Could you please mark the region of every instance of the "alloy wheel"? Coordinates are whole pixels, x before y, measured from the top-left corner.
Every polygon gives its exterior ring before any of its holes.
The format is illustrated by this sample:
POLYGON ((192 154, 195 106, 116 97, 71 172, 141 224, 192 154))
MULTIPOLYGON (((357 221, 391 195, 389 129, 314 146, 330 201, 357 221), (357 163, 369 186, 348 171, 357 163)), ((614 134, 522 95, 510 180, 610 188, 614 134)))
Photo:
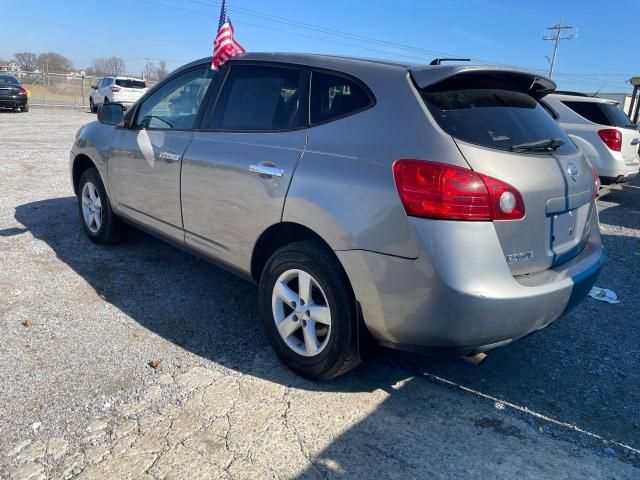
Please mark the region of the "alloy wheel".
POLYGON ((90 232, 95 234, 100 230, 102 223, 102 202, 98 191, 94 184, 90 182, 86 182, 83 187, 81 197, 83 218, 86 225, 90 232))
POLYGON ((307 357, 313 357, 321 353, 328 344, 331 332, 331 313, 327 298, 317 280, 307 272, 299 269, 290 269, 281 274, 273 287, 272 298, 272 308, 273 318, 280 336, 289 348, 298 354, 307 357))

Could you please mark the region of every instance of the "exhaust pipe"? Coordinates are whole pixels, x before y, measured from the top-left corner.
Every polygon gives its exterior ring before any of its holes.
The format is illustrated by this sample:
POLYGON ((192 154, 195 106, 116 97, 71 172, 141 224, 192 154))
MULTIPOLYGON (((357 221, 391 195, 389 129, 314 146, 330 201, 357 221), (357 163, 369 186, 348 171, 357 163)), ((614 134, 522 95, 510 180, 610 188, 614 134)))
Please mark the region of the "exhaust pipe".
POLYGON ((478 354, 462 357, 462 361, 463 360, 468 363, 477 367, 478 367, 486 360, 487 356, 485 353, 476 353, 478 354))

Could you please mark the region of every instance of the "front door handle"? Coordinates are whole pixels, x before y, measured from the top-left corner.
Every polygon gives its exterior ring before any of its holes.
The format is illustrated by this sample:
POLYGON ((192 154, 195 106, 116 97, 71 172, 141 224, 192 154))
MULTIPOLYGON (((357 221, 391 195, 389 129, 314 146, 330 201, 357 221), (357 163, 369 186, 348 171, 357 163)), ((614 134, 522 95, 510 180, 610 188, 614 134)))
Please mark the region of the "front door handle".
POLYGON ((163 152, 159 154, 159 158, 160 158, 169 162, 176 162, 180 161, 181 157, 181 155, 171 152, 163 152))
POLYGON ((249 169, 250 172, 255 173, 262 175, 274 177, 282 177, 284 173, 284 170, 274 166, 260 165, 251 165, 249 169))

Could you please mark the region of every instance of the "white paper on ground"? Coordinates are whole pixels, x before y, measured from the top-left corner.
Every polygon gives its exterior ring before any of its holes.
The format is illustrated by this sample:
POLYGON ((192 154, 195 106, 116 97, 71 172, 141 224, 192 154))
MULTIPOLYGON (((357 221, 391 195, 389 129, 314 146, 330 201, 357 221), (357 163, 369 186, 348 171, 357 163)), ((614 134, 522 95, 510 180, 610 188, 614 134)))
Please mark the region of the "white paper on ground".
POLYGON ((620 302, 618 298, 616 293, 609 289, 594 286, 589 293, 589 296, 594 299, 599 301, 603 301, 612 304, 619 304, 620 302))

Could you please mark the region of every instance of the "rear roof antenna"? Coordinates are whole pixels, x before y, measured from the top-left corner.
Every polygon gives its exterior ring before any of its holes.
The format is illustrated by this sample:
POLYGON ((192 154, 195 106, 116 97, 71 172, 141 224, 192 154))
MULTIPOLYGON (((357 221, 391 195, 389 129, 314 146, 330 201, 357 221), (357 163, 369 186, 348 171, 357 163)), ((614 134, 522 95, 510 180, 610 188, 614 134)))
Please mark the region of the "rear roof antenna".
POLYGON ((429 65, 441 65, 443 61, 444 62, 458 61, 461 62, 469 62, 472 60, 469 58, 437 58, 433 60, 432 60, 429 65))

